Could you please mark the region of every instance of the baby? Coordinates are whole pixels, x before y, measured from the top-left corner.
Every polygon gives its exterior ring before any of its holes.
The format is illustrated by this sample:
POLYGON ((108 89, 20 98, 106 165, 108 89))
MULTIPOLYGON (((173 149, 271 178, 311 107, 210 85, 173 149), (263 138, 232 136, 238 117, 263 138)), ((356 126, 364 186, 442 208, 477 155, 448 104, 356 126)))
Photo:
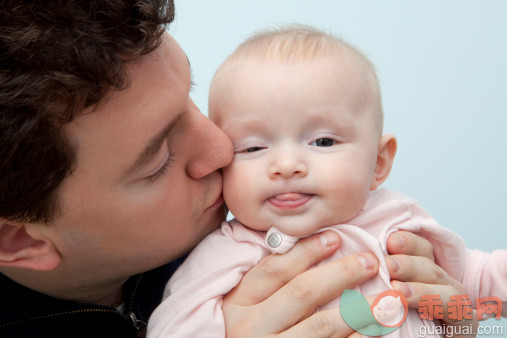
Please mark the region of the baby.
MULTIPOLYGON (((236 219, 223 223, 221 228, 208 236, 190 255, 167 285, 163 303, 156 309, 149 323, 148 336, 201 337, 225 337, 225 327, 221 307, 221 298, 237 285, 243 274, 269 253, 285 253, 301 238, 325 230, 337 231, 343 242, 336 254, 323 263, 360 251, 370 251, 378 256, 380 269, 377 276, 360 285, 356 290, 366 297, 392 289, 385 260, 387 236, 394 231, 405 230, 421 234, 433 243, 436 260, 452 277, 463 283, 472 300, 478 297, 495 296, 507 301, 507 275, 505 250, 490 254, 468 250, 459 236, 440 226, 413 200, 399 193, 377 188, 388 178, 398 145, 392 134, 383 135, 383 115, 379 84, 372 64, 364 55, 340 39, 303 25, 256 34, 240 45, 218 70, 210 87, 209 116, 232 140, 235 151, 233 162, 223 170, 223 195, 227 205, 236 219)), ((416 337, 421 326, 439 325, 420 318, 417 310, 409 310, 403 325, 389 336, 416 337)), ((318 310, 339 306, 339 298, 330 302, 318 310)))

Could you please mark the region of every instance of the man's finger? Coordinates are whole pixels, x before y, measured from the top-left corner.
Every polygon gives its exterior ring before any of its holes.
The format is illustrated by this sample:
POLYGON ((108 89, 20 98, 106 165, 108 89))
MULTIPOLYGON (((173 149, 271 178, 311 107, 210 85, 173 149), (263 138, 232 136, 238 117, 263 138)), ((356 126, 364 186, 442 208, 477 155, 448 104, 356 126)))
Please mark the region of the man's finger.
POLYGON ((342 319, 339 309, 331 309, 329 310, 321 311, 312 315, 312 316, 299 323, 286 331, 276 336, 282 338, 299 337, 312 337, 319 338, 330 337, 337 338, 346 337, 354 332, 342 319))
POLYGON ((312 266, 333 254, 338 248, 341 243, 340 237, 334 231, 327 231, 300 240, 290 251, 283 255, 273 254, 265 257, 247 273, 243 277, 241 281, 235 289, 228 294, 229 300, 233 301, 235 304, 244 306, 253 305, 261 302, 267 298, 296 276, 307 270, 312 266))
MULTIPOLYGON (((442 320, 446 326, 451 326, 455 327, 448 332, 465 332, 459 329, 460 326, 465 326, 472 329, 475 333, 479 325, 477 320, 475 311, 473 311, 471 301, 468 299, 462 286, 458 282, 458 286, 417 283, 404 283, 393 281, 391 283, 394 289, 401 291, 407 298, 409 307, 417 309, 419 308, 419 303, 423 295, 438 295, 440 300, 442 301, 442 320), (457 297, 453 299, 460 304, 462 316, 461 318, 457 318, 455 313, 453 319, 448 309, 448 303, 451 299, 452 296, 457 297), (464 305, 468 302, 468 306, 464 305)), ((465 335, 462 337, 475 337, 475 335, 465 335)), ((455 338, 463 336, 460 335, 454 335, 455 338)))
POLYGON ((429 295, 438 295, 440 300, 442 300, 442 303, 444 310, 451 296, 464 294, 464 290, 458 289, 454 286, 448 285, 443 285, 429 284, 414 282, 407 283, 396 281, 392 281, 391 284, 394 289, 402 292, 406 297, 410 308, 418 308, 422 296, 429 295))
POLYGON ((393 233, 388 237, 387 244, 387 250, 389 254, 403 254, 413 256, 418 256, 425 257, 433 261, 434 261, 433 248, 432 244, 428 240, 423 237, 407 231, 398 231, 393 233))
POLYGON ((473 309, 472 319, 468 320, 464 320, 447 322, 445 324, 446 327, 452 326, 454 328, 450 329, 446 328, 446 332, 452 332, 459 333, 470 332, 470 334, 455 334, 451 337, 456 338, 460 338, 464 337, 471 338, 475 338, 477 333, 477 328, 479 327, 479 323, 477 319, 476 311, 473 309), (461 327, 467 327, 465 329, 461 327))
POLYGON ((357 332, 355 332, 353 333, 346 338, 364 338, 364 337, 361 333, 357 332))
POLYGON ((391 255, 385 257, 391 280, 397 280, 405 282, 416 282, 430 284, 438 284, 442 285, 446 284, 451 285, 456 288, 460 287, 459 283, 447 274, 447 272, 437 265, 431 260, 425 257, 401 255, 391 255))
MULTIPOLYGON (((314 314, 310 317, 294 326, 277 337, 336 337, 359 338, 365 337, 360 333, 356 332, 345 323, 342 316, 339 308, 332 308, 334 309, 325 310, 314 314)), ((362 324, 366 327, 372 324, 377 324, 376 319, 371 318, 372 322, 369 322, 369 318, 365 317, 362 324)), ((366 297, 367 302, 371 305, 375 300, 378 295, 366 297)))
MULTIPOLYGON (((270 332, 282 332, 288 327, 295 325, 298 321, 312 314, 317 307, 342 294, 345 289, 354 287, 378 272, 378 262, 376 257, 368 252, 348 256, 305 272, 297 276, 261 304, 261 313, 271 313, 265 324, 270 332), (286 317, 286 321, 279 320, 286 317)), ((318 317, 303 325, 310 325, 320 318, 323 320, 327 317, 318 317)), ((326 331, 324 325, 322 331, 326 331)))

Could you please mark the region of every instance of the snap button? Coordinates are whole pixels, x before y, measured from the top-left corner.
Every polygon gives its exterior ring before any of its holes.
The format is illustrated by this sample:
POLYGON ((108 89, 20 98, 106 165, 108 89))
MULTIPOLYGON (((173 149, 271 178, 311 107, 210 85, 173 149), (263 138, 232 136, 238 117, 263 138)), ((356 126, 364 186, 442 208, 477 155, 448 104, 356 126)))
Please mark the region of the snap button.
POLYGON ((279 246, 282 242, 282 236, 278 233, 274 232, 269 235, 267 243, 271 248, 275 248, 279 246))

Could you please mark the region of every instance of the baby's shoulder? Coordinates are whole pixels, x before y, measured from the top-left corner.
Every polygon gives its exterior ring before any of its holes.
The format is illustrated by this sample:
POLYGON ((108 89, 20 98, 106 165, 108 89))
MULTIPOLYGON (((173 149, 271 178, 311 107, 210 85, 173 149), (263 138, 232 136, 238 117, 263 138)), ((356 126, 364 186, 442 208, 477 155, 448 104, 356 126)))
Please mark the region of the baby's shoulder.
POLYGON ((396 206, 402 208, 409 208, 415 205, 418 205, 418 202, 414 199, 400 192, 384 188, 380 188, 380 189, 370 192, 368 199, 363 209, 366 211, 389 206, 396 206))

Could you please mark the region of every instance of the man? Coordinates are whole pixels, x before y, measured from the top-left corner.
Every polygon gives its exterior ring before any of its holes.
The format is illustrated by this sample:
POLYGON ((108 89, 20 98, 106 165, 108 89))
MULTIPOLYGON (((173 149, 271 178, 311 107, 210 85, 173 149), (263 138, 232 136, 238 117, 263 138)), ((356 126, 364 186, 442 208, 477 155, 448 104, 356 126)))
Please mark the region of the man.
MULTIPOLYGON (((200 112, 189 97, 191 83, 188 59, 176 41, 164 32, 164 26, 173 20, 174 4, 162 1, 63 1, 43 2, 3 1, 0 8, 1 73, 0 106, 0 282, 2 301, 0 312, 0 337, 142 337, 149 316, 160 300, 164 284, 179 264, 178 260, 224 219, 225 209, 221 195, 221 176, 219 170, 231 161, 232 147, 227 137, 200 112)), ((377 273, 377 261, 366 253, 348 257, 329 265, 303 273, 309 266, 333 253, 339 247, 339 238, 330 234, 307 238, 286 255, 268 257, 246 275, 241 284, 227 297, 223 307, 230 335, 243 336, 247 333, 259 336, 282 332, 312 336, 348 335, 352 332, 335 313, 315 315, 301 322, 319 305, 377 273), (329 281, 318 291, 309 290, 306 286, 316 279, 329 281), (291 304, 290 311, 281 311, 283 304, 291 304)), ((395 253, 407 253, 431 258, 432 250, 427 242, 410 234, 403 234, 389 244, 395 253)), ((416 259, 431 272, 439 269, 428 258, 398 256, 398 273, 407 281, 424 281, 421 276, 431 275, 408 268, 416 259)), ((437 284, 453 284, 444 276, 430 281, 437 284)))

